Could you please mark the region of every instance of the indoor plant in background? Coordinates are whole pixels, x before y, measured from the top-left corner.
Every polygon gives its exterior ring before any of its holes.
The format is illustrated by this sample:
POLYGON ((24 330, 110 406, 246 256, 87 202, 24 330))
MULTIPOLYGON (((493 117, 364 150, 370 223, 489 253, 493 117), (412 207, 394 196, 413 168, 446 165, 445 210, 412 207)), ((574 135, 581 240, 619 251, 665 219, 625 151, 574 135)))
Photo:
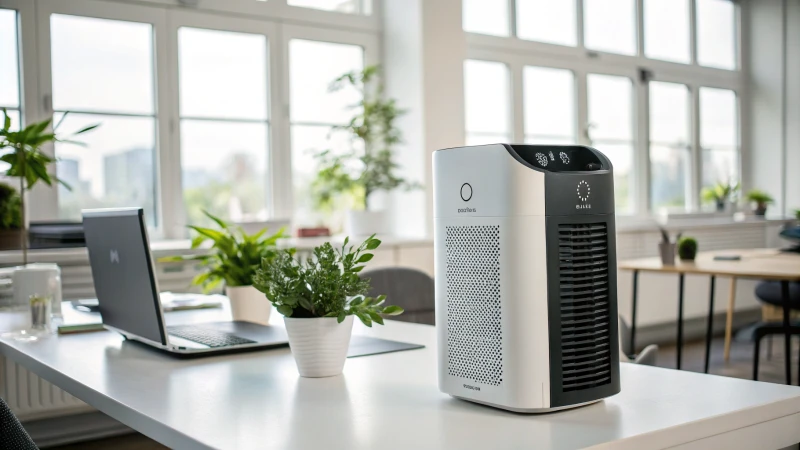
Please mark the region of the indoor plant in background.
POLYGON ((717 212, 723 212, 728 204, 730 199, 739 191, 739 183, 734 184, 730 182, 725 183, 721 182, 717 182, 714 186, 703 188, 701 193, 703 201, 709 203, 714 203, 717 212))
POLYGON ((365 297, 370 288, 370 280, 358 277, 365 265, 374 255, 369 251, 377 249, 381 242, 372 235, 358 247, 348 246, 350 238, 346 238, 340 250, 327 243, 313 249, 313 255, 304 262, 297 261, 289 251, 282 252, 272 260, 265 258, 254 278, 254 286, 263 293, 284 317, 289 343, 300 375, 304 377, 324 377, 341 374, 344 365, 352 330, 353 316, 358 317, 364 325, 371 327, 373 323, 383 324, 382 315, 399 315, 404 310, 397 306, 383 306, 385 296, 365 297))
POLYGON ((395 99, 384 97, 384 88, 379 79, 379 66, 369 66, 362 70, 344 74, 331 83, 330 90, 337 91, 349 86, 359 91, 363 99, 351 107, 356 112, 347 124, 335 128, 350 132, 352 145, 349 151, 341 153, 330 150, 325 150, 315 155, 319 165, 317 174, 311 186, 313 201, 317 209, 331 211, 338 201, 344 199, 349 200, 350 209, 345 220, 347 235, 364 236, 385 231, 385 219, 382 211, 378 211, 372 203, 374 193, 381 191, 388 192, 398 188, 413 189, 419 185, 408 181, 397 175, 398 166, 393 157, 393 147, 402 141, 401 133, 394 123, 405 112, 397 108, 395 99))
POLYGON ((84 144, 69 139, 96 128, 98 124, 92 125, 79 130, 65 139, 59 137, 54 133, 69 113, 64 113, 59 122, 51 129, 52 118, 31 124, 17 132, 11 129, 12 124, 5 108, 3 108, 3 125, 0 129, 0 152, 4 153, 0 159, 9 165, 5 173, 6 177, 19 177, 19 186, 21 225, 20 245, 23 253, 23 265, 27 265, 27 249, 28 245, 25 197, 25 191, 31 189, 39 180, 51 187, 54 183, 59 183, 70 189, 68 185, 54 175, 50 174, 46 168, 57 160, 40 149, 47 143, 62 142, 80 145, 84 144))
POLYGON ((20 249, 20 237, 22 225, 21 214, 21 200, 18 192, 8 184, 0 183, 0 250, 20 249))
POLYGON ((677 249, 678 255, 681 260, 689 261, 693 261, 696 257, 698 250, 698 244, 696 239, 692 237, 680 237, 677 243, 677 249))
POLYGON ((773 203, 774 201, 773 197, 766 192, 758 189, 753 189, 746 193, 745 199, 752 204, 755 204, 753 211, 756 216, 765 216, 768 205, 773 203))
MULTIPOLYGON (((194 278, 193 283, 202 287, 206 293, 224 284, 226 294, 230 300, 232 319, 252 322, 267 325, 269 321, 271 306, 264 298, 263 294, 253 287, 253 281, 256 271, 261 265, 270 263, 278 254, 277 241, 284 236, 284 229, 266 237, 267 228, 249 236, 241 227, 233 227, 219 218, 203 210, 203 213, 218 225, 220 229, 214 229, 195 226, 188 226, 198 234, 192 241, 191 248, 198 248, 208 241, 213 242, 210 253, 197 255, 162 257, 158 262, 199 261, 207 270, 194 278)), ((294 249, 286 251, 290 254, 294 253, 294 249)))

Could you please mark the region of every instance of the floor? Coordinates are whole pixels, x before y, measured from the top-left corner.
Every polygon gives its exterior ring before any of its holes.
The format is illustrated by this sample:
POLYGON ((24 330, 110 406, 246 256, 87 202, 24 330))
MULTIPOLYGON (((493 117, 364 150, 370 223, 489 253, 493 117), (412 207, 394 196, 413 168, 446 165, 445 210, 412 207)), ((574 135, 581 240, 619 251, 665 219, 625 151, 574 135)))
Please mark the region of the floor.
MULTIPOLYGON (((752 371, 753 344, 748 342, 735 342, 732 347, 730 363, 725 364, 723 360, 723 341, 721 337, 715 339, 712 344, 710 370, 712 374, 751 379, 752 371)), ((107 449, 124 450, 158 450, 167 448, 140 434, 132 434, 124 436, 54 448, 61 450, 103 450, 107 449)), ((760 380, 779 383, 784 382, 783 349, 782 339, 776 337, 773 346, 772 358, 767 359, 767 339, 762 343, 762 357, 760 367, 760 380)), ((683 350, 683 369, 699 372, 703 370, 705 351, 704 340, 685 343, 683 350)), ((658 365, 662 367, 674 368, 676 363, 676 349, 674 345, 660 347, 658 357, 658 365)), ((796 384, 798 364, 796 360, 799 346, 796 338, 793 343, 793 375, 796 384)))

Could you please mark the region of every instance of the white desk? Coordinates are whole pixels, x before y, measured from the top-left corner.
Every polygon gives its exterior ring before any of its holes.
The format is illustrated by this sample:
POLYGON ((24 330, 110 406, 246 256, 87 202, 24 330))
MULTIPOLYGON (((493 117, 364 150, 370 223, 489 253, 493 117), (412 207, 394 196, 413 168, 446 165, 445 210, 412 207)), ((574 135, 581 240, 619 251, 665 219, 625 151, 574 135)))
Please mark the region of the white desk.
MULTIPOLYGON (((457 400, 438 392, 436 377, 435 329, 427 326, 387 321, 387 326, 369 330, 358 325, 355 332, 427 345, 426 349, 349 359, 343 376, 324 379, 300 379, 288 349, 188 360, 177 359, 123 340, 110 332, 54 337, 30 344, 0 339, 0 353, 125 424, 172 448, 301 449, 521 449, 568 449, 588 447, 622 449, 672 448, 690 449, 725 448, 733 449, 780 448, 800 441, 800 388, 796 387, 624 364, 622 368, 622 393, 595 405, 547 415, 520 415, 457 400)), ((217 318, 225 312, 211 311, 168 313, 168 322, 175 323, 217 318)), ((11 319, 0 314, 0 329, 7 328, 11 319)))

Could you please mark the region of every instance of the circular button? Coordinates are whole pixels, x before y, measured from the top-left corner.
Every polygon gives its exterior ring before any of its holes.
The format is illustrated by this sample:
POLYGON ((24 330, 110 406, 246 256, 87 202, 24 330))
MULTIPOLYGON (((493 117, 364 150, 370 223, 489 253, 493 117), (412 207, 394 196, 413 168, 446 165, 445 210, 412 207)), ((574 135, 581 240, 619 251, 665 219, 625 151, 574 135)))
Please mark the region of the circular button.
POLYGON ((468 201, 471 199, 472 195, 472 188, 470 184, 466 183, 464 183, 461 188, 460 194, 463 201, 468 201))

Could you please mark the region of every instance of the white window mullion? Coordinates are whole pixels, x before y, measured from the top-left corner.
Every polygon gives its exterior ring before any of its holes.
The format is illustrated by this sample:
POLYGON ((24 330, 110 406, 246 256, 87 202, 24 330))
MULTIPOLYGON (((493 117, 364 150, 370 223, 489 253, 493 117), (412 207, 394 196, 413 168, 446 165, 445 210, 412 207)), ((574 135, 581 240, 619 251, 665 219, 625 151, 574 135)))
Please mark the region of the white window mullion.
POLYGON ((691 144, 691 155, 690 159, 692 163, 690 180, 691 180, 690 192, 688 208, 691 211, 699 211, 701 207, 700 193, 702 185, 702 175, 703 171, 702 160, 702 153, 700 130, 700 108, 699 85, 695 84, 689 84, 691 98, 690 102, 691 144))
POLYGON ((576 70, 575 73, 577 112, 577 142, 581 145, 592 145, 588 135, 589 118, 588 117, 588 97, 587 76, 587 72, 583 70, 576 70))
POLYGON ((523 72, 524 66, 518 62, 509 63, 509 68, 511 79, 511 87, 510 91, 511 105, 508 106, 512 108, 511 114, 512 124, 512 142, 519 143, 525 142, 524 115, 524 93, 523 72))
POLYGON ((697 53, 697 15, 696 0, 690 0, 690 7, 689 11, 690 25, 689 29, 690 33, 690 64, 694 66, 698 66, 697 53))
POLYGON ((635 107, 634 115, 636 121, 633 163, 634 167, 634 175, 631 188, 634 193, 633 203, 635 208, 633 214, 639 216, 646 216, 650 213, 651 189, 650 136, 649 118, 650 103, 648 82, 640 79, 634 80, 636 98, 634 99, 635 107))

